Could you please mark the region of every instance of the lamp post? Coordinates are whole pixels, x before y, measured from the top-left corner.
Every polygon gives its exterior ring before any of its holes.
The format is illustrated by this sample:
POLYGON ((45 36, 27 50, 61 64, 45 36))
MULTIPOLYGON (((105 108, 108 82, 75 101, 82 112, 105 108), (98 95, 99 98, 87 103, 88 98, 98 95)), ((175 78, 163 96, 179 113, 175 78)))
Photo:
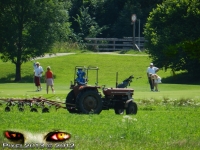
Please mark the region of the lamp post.
POLYGON ((137 20, 136 14, 132 14, 131 19, 132 23, 131 23, 133 26, 133 48, 135 48, 135 24, 136 18, 137 20))

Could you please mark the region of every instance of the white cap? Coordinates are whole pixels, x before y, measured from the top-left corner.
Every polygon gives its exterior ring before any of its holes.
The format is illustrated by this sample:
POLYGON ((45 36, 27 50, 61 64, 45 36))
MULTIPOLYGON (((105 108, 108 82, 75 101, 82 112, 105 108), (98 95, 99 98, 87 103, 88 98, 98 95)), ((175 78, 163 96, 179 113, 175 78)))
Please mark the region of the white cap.
POLYGON ((153 65, 153 63, 150 63, 150 65, 153 65))

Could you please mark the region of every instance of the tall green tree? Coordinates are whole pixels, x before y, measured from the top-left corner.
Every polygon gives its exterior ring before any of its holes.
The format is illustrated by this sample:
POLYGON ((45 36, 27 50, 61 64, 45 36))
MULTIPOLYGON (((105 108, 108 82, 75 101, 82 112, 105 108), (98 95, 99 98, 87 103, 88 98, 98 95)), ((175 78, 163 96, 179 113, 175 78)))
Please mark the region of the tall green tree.
POLYGON ((73 4, 73 6, 70 11, 70 20, 72 24, 72 26, 71 26, 75 34, 74 34, 72 38, 76 41, 80 42, 79 43, 84 41, 83 39, 87 37, 97 37, 106 27, 105 25, 101 26, 97 23, 97 18, 96 18, 98 14, 97 13, 99 9, 102 9, 102 5, 104 2, 104 0, 86 0, 82 1, 72 0, 73 4))
POLYGON ((94 17, 90 17, 92 16, 88 13, 89 8, 88 7, 86 8, 82 7, 80 10, 80 15, 77 15, 77 19, 76 17, 75 20, 78 24, 79 26, 79 33, 78 33, 81 38, 84 39, 86 37, 95 37, 103 31, 101 30, 105 30, 103 29, 107 27, 99 27, 99 26, 96 22, 94 17))
MULTIPOLYGON (((142 35, 144 25, 148 16, 150 11, 158 4, 162 2, 164 0, 105 0, 104 5, 103 3, 102 9, 97 9, 98 13, 97 20, 97 22, 100 26, 105 25, 108 27, 101 35, 101 37, 116 37, 133 36, 133 27, 131 24, 131 18, 132 14, 136 14, 137 15, 137 19, 141 19, 140 20, 140 27, 141 33, 142 35)), ((138 30, 138 20, 137 21, 135 27, 136 27, 136 31, 139 31, 138 30)), ((136 37, 138 33, 139 32, 136 32, 136 37)))
POLYGON ((4 61, 10 61, 15 64, 16 68, 15 81, 21 80, 21 64, 26 62, 35 57, 40 56, 49 51, 50 48, 55 41, 66 38, 66 35, 70 34, 70 25, 68 22, 68 14, 67 10, 70 6, 70 2, 67 2, 59 0, 1 0, 0 3, 1 10, 0 17, 0 47, 1 59, 4 61))
POLYGON ((194 75, 200 73, 200 69, 199 67, 200 63, 199 58, 199 53, 200 49, 198 49, 199 45, 200 35, 200 0, 166 0, 155 9, 151 12, 146 24, 144 33, 147 41, 146 47, 148 48, 148 52, 153 60, 157 65, 157 66, 162 67, 166 69, 170 68, 174 71, 185 70, 194 75))
MULTIPOLYGON (((131 18, 132 14, 136 14, 137 18, 141 19, 140 18, 142 13, 141 11, 142 11, 140 7, 141 5, 136 1, 138 0, 134 0, 130 1, 126 1, 126 2, 123 8, 120 12, 118 17, 116 21, 113 25, 111 29, 111 32, 112 30, 114 36, 117 37, 121 38, 124 37, 132 37, 133 35, 133 26, 131 20, 131 18)), ((135 25, 136 28, 138 26, 138 22, 136 20, 135 25)))
MULTIPOLYGON (((83 13, 85 16, 90 16, 90 17, 96 25, 92 27, 92 31, 98 31, 98 33, 101 29, 101 34, 96 34, 96 37, 104 37, 102 38, 109 37, 117 37, 132 36, 133 34, 132 29, 133 31, 133 27, 131 24, 131 18, 132 14, 136 14, 138 19, 140 19, 140 24, 141 24, 140 28, 141 32, 140 32, 142 35, 144 25, 148 16, 150 11, 158 4, 162 2, 164 0, 81 0, 83 1, 77 0, 71 0, 73 4, 70 10, 70 22, 72 22, 72 26, 71 26, 75 32, 75 33, 80 35, 81 31, 80 32, 80 22, 82 25, 84 24, 79 21, 82 21, 86 23, 88 19, 84 20, 82 17, 83 13), (88 14, 86 15, 86 8, 88 14)), ((138 21, 136 24, 136 30, 138 30, 138 21)), ((88 25, 86 30, 90 30, 88 25)), ((85 34, 89 36, 91 34, 85 34)), ((136 31, 136 37, 137 35, 138 31, 137 33, 136 31)))

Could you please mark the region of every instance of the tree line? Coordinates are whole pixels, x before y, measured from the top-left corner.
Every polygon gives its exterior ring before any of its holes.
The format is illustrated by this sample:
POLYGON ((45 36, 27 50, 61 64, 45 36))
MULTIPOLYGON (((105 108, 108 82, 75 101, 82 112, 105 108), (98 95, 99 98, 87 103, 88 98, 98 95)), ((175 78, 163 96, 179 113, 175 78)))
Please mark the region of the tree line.
POLYGON ((198 75, 200 72, 200 27, 199 29, 200 23, 200 0, 165 0, 162 4, 158 4, 156 8, 151 11, 144 28, 144 33, 145 37, 148 41, 146 46, 150 55, 154 61, 158 66, 163 68, 166 70, 170 68, 173 72, 182 70, 187 72, 190 74, 190 78, 194 78, 194 80, 198 81, 198 75))
MULTIPOLYGON (((84 43, 84 38, 89 37, 117 38, 126 37, 132 37, 132 31, 131 18, 132 14, 136 14, 141 23, 140 31, 147 40, 146 48, 155 63, 166 69, 170 68, 175 71, 180 70, 186 70, 195 72, 197 70, 191 69, 190 64, 194 67, 199 63, 199 56, 197 59, 197 51, 199 55, 198 42, 198 36, 199 5, 199 0, 115 0, 19 0, 0 0, 0 6, 1 10, 0 17, 0 47, 1 59, 4 61, 10 61, 16 65, 16 73, 15 80, 18 81, 21 79, 21 64, 30 60, 31 58, 39 56, 49 51, 52 46, 55 42, 71 42, 84 43)), ((136 26, 136 30, 138 30, 138 26, 136 26)))

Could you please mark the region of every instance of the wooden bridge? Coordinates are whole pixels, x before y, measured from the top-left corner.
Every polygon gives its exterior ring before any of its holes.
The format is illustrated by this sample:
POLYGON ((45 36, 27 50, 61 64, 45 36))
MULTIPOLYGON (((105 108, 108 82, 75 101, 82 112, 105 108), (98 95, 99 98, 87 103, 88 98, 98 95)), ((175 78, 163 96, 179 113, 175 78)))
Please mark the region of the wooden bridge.
POLYGON ((125 38, 85 38, 86 42, 87 40, 86 44, 87 46, 96 50, 97 51, 109 51, 126 50, 130 50, 132 49, 142 51, 140 50, 144 50, 144 45, 145 41, 144 37, 136 37, 134 38, 135 42, 133 42, 133 38, 132 37, 129 37, 125 38), (136 44, 133 44, 134 43, 136 44))

